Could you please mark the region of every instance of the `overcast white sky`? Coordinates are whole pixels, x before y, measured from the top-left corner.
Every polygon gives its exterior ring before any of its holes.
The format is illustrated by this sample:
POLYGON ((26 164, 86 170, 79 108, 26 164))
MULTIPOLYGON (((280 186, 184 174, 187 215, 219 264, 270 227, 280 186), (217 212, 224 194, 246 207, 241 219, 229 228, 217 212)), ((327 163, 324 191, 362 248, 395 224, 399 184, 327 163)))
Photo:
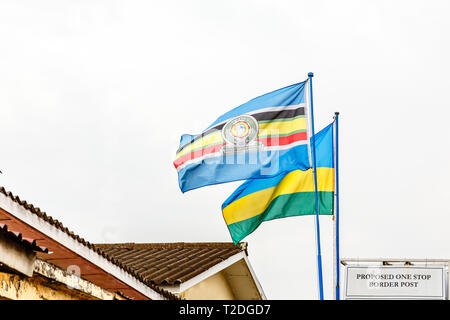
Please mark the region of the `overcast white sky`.
MULTIPOLYGON (((450 1, 261 1, 236 0, 156 1, 15 1, 1 0, 0 5, 0 138, 0 184, 42 209, 91 242, 150 242, 231 241, 220 211, 221 204, 241 182, 203 188, 183 194, 179 191, 176 172, 172 163, 182 133, 199 133, 224 112, 258 95, 305 79, 308 72, 314 72, 314 97, 316 128, 320 129, 330 122, 335 111, 340 111, 342 256, 350 258, 404 257, 421 258, 449 258, 450 143, 449 139, 450 7, 450 1)), ((250 261, 269 299, 315 299, 317 295, 314 217, 295 217, 265 223, 248 238, 250 261)), ((332 222, 330 217, 320 217, 324 265, 325 298, 332 299, 332 222)))

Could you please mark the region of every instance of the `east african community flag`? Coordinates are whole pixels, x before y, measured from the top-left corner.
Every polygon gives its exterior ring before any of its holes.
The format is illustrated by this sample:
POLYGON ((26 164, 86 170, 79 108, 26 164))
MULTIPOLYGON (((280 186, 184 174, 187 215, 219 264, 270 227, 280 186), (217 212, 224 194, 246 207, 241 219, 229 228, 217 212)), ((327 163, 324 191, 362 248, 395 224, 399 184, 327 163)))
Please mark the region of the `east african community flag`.
POLYGON ((263 95, 253 99, 235 108, 221 116, 199 135, 183 135, 174 161, 174 165, 178 173, 179 186, 183 192, 209 185, 217 184, 240 180, 265 178, 277 175, 282 172, 298 169, 303 170, 310 169, 309 142, 307 130, 306 85, 305 81, 263 95))
MULTIPOLYGON (((287 217, 315 214, 315 189, 313 168, 305 171, 296 170, 273 177, 265 179, 249 180, 243 183, 222 205, 222 213, 232 238, 235 244, 254 231, 262 222, 287 217)), ((319 215, 332 215, 334 211, 334 170, 333 123, 315 135, 319 210, 319 215)))

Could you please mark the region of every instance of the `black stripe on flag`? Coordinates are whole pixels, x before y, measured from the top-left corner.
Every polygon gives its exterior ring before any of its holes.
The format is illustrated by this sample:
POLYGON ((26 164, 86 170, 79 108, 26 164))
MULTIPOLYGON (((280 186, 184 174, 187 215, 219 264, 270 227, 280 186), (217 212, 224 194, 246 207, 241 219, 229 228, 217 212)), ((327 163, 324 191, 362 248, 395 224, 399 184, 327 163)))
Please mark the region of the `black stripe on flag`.
MULTIPOLYGON (((263 121, 281 119, 287 119, 302 115, 305 115, 305 108, 303 106, 295 109, 291 109, 276 111, 271 111, 249 114, 254 117, 257 121, 263 121)), ((222 130, 226 123, 225 122, 207 130, 200 135, 196 137, 189 143, 178 149, 176 153, 178 153, 186 147, 192 143, 216 131, 222 130)))
POLYGON ((286 119, 291 118, 302 115, 305 115, 305 111, 304 107, 300 107, 296 109, 287 110, 275 111, 264 112, 251 115, 258 121, 272 120, 279 119, 286 119))

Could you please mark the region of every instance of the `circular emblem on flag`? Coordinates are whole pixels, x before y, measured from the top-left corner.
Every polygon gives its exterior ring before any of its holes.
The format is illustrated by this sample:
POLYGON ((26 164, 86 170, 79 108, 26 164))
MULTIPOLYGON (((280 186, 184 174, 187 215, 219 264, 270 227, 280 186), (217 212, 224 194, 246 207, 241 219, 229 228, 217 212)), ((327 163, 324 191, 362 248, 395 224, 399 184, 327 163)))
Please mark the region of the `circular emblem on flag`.
POLYGON ((226 123, 222 130, 222 137, 228 144, 232 144, 236 146, 244 146, 248 144, 252 141, 257 137, 259 128, 257 120, 253 117, 249 115, 241 115, 230 120, 226 123))

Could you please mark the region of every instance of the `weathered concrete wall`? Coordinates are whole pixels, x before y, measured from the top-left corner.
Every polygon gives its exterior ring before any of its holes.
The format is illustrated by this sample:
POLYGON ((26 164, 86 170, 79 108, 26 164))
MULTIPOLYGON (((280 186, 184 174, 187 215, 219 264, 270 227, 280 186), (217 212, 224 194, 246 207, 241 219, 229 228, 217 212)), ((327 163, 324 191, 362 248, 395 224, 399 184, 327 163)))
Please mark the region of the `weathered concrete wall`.
POLYGON ((20 273, 28 276, 32 276, 34 268, 34 262, 36 258, 36 254, 32 250, 28 250, 18 243, 8 238, 4 235, 0 233, 0 263, 20 273))
POLYGON ((123 299, 118 296, 86 280, 85 280, 74 274, 71 274, 64 270, 52 264, 40 259, 36 259, 34 269, 35 273, 43 276, 46 278, 53 280, 61 284, 66 286, 68 289, 81 291, 83 293, 98 299, 104 300, 123 299))
POLYGON ((67 272, 41 259, 36 259, 33 276, 31 277, 5 272, 0 272, 0 299, 25 300, 111 300, 116 299, 123 300, 124 298, 117 294, 105 290, 88 281, 67 272))
POLYGON ((1 272, 0 273, 0 297, 4 299, 23 300, 92 300, 97 299, 93 297, 75 290, 71 290, 67 287, 58 283, 52 283, 52 281, 38 275, 31 278, 24 276, 1 272))

